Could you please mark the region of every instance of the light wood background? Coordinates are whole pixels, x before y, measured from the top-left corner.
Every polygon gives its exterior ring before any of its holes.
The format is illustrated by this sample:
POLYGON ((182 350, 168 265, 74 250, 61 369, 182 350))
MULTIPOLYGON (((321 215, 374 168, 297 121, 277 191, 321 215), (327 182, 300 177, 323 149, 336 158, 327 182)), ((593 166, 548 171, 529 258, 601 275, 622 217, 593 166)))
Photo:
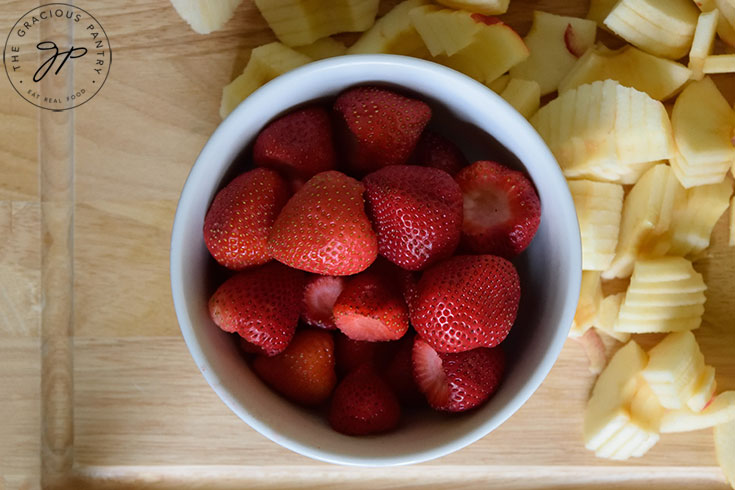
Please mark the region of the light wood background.
MULTIPOLYGON (((105 87, 90 103, 60 114, 38 110, 18 96, 4 78, 0 85, 0 489, 51 487, 80 488, 365 488, 418 486, 496 488, 637 488, 653 483, 659 488, 727 488, 714 459, 711 431, 667 436, 643 458, 622 463, 601 462, 583 448, 580 433, 582 410, 592 382, 581 347, 569 341, 545 384, 518 413, 490 436, 455 454, 421 465, 383 470, 347 468, 315 462, 281 448, 253 431, 226 408, 201 377, 180 336, 169 292, 168 246, 176 200, 194 159, 217 124, 221 87, 242 70, 252 47, 274 39, 257 10, 246 0, 223 31, 204 37, 192 32, 165 0, 88 0, 75 3, 91 11, 106 29, 113 49, 113 64, 105 87)), ((710 286, 704 324, 696 333, 709 364, 716 366, 719 389, 735 389, 735 303, 731 289, 735 263, 723 218, 717 226, 710 255, 696 264, 710 286)), ((528 29, 532 8, 583 16, 587 2, 513 0, 508 19, 522 34, 528 29)), ((4 36, 20 15, 39 4, 30 0, 1 0, 0 27, 4 36)), ((718 78, 733 102, 735 87, 731 78, 718 78)), ((396 1, 384 1, 385 11, 396 1)))

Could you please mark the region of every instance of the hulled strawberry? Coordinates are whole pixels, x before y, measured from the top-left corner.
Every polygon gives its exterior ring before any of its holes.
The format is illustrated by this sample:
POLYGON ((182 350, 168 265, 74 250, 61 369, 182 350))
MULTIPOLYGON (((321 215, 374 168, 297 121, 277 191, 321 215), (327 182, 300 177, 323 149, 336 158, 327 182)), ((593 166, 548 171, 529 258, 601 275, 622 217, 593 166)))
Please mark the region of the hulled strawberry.
POLYGON ((343 291, 334 305, 333 312, 336 325, 339 330, 353 340, 376 341, 386 341, 398 339, 404 335, 408 328, 409 315, 407 306, 399 286, 391 275, 386 272, 390 269, 383 267, 372 267, 371 269, 349 279, 343 291))
POLYGON ((444 171, 453 176, 458 173, 461 169, 468 165, 467 161, 459 148, 453 143, 438 133, 430 130, 425 130, 422 134, 417 144, 414 154, 414 163, 421 166, 437 168, 444 171))
POLYGON ((302 313, 302 319, 308 324, 312 326, 328 329, 335 329, 336 327, 332 311, 335 303, 344 288, 345 278, 338 276, 333 276, 313 275, 307 279, 306 285, 304 291, 304 307, 302 313))
POLYGON ((334 103, 337 135, 349 167, 355 174, 362 175, 386 166, 405 164, 411 155, 422 132, 431 117, 431 110, 427 104, 422 101, 408 97, 387 89, 369 86, 364 86, 350 89, 340 95, 334 103))
POLYGON ((336 160, 330 116, 326 109, 320 106, 313 106, 292 112, 268 124, 260 133, 256 139, 253 151, 254 165, 276 169, 292 179, 308 179, 321 172, 334 169, 336 165, 336 160))
POLYGON ((377 234, 379 253, 392 262, 408 270, 419 270, 441 259, 451 256, 459 243, 462 225, 462 194, 456 182, 443 170, 427 167, 399 165, 384 168, 368 175, 364 180, 367 209, 377 234))
POLYGON ((538 196, 531 182, 523 173, 512 170, 498 163, 489 161, 478 161, 463 170, 455 177, 462 191, 464 204, 463 241, 473 252, 498 255, 508 258, 512 258, 522 252, 531 242, 540 224, 541 208, 538 196))
POLYGON ((501 348, 481 348, 459 353, 438 353, 425 341, 418 337, 414 341, 412 356, 414 377, 419 388, 423 393, 432 408, 443 411, 458 412, 469 410, 485 402, 497 389, 503 377, 505 366, 505 355, 501 348))
POLYGON ((331 403, 328 417, 331 427, 341 433, 349 435, 365 435, 386 432, 395 428, 398 424, 400 417, 400 405, 395 395, 371 364, 364 364, 346 376, 335 390, 331 403))
POLYGON ((500 257, 488 255, 456 256, 438 264, 424 272, 418 286, 417 296, 411 308, 411 322, 418 334, 438 352, 462 352, 481 347, 494 347, 505 339, 515 320, 520 298, 520 283, 516 268, 508 261, 500 257))
POLYGON ((301 329, 296 332, 291 341, 283 352, 271 357, 261 355, 254 359, 252 365, 257 375, 276 391, 293 401, 305 405, 317 405, 327 400, 331 394, 337 382, 335 370, 334 343, 331 333, 323 330, 301 329))
POLYGON ((240 272, 230 278, 221 285, 209 300, 209 313, 215 324, 225 331, 238 334, 247 341, 263 350, 269 356, 276 355, 284 350, 293 336, 298 320, 302 303, 304 280, 304 273, 275 262, 240 272))
POLYGON ((275 172, 268 169, 254 169, 237 177, 217 194, 205 217, 203 231, 206 246, 217 262, 229 269, 240 270, 250 266, 266 263, 272 258, 267 249, 267 240, 275 219, 290 196, 288 184, 275 172))
POLYGON ((324 275, 351 275, 365 270, 377 257, 377 238, 364 211, 363 184, 337 171, 327 171, 314 176, 287 202, 274 224, 268 241, 269 249, 275 259, 297 269, 324 275))

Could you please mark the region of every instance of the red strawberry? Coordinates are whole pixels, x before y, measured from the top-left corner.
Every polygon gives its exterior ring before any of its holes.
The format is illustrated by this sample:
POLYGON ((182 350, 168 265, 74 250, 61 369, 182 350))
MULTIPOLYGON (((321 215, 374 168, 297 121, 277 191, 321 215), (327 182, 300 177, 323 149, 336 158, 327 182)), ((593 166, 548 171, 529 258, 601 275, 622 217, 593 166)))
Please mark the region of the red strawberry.
POLYGON ((427 270, 419 281, 417 297, 411 310, 411 322, 418 334, 438 352, 461 352, 481 347, 494 347, 505 339, 515 320, 520 298, 520 287, 519 278, 514 265, 501 257, 486 255, 472 256, 455 256, 427 270))
POLYGON ((261 348, 268 356, 276 355, 284 350, 293 336, 299 317, 304 284, 303 273, 274 262, 263 266, 243 271, 230 278, 221 285, 209 300, 209 311, 214 323, 226 332, 235 332, 249 342, 261 348))
POLYGON ((394 278, 386 273, 387 268, 375 267, 350 279, 334 305, 333 311, 336 325, 342 332, 353 340, 380 341, 396 340, 404 335, 408 328, 408 309, 399 287, 395 282, 394 278))
POLYGON ((385 344, 377 342, 361 341, 351 339, 340 332, 335 332, 335 346, 336 368, 339 373, 348 373, 363 364, 368 363, 372 363, 375 361, 379 348, 385 344))
POLYGON ((338 134, 348 165, 356 174, 363 175, 386 166, 405 164, 413 151, 422 132, 431 117, 431 110, 427 104, 422 101, 404 96, 390 90, 376 87, 357 87, 346 91, 337 98, 334 105, 338 134))
POLYGON ((327 275, 351 275, 365 270, 377 257, 377 238, 364 211, 363 184, 337 171, 328 171, 317 175, 308 181, 286 204, 275 222, 269 238, 269 250, 277 260, 292 267, 310 272, 327 275))
POLYGON ((333 141, 331 121, 328 111, 318 105, 292 112, 272 122, 261 131, 256 140, 253 151, 254 165, 276 169, 292 179, 307 179, 318 173, 336 168, 336 158, 333 141))
POLYGON ((334 345, 331 333, 321 330, 304 329, 297 331, 287 348, 280 354, 270 357, 260 355, 254 359, 252 366, 257 375, 276 391, 293 401, 305 405, 317 405, 327 400, 331 394, 337 382, 335 370, 334 345))
POLYGON ((346 376, 334 391, 328 418, 333 429, 346 435, 364 435, 385 432, 394 429, 398 424, 400 416, 400 406, 395 395, 387 384, 379 376, 372 365, 364 364, 346 376))
POLYGON ((396 342, 397 346, 391 358, 389 358, 382 370, 383 377, 403 404, 409 406, 417 406, 425 399, 417 386, 413 373, 412 362, 412 354, 415 334, 407 334, 403 338, 396 342))
POLYGON ((302 312, 302 318, 308 324, 317 327, 328 329, 336 329, 332 310, 335 303, 344 288, 344 278, 337 276, 328 276, 314 275, 307 279, 306 286, 304 290, 304 308, 302 312))
POLYGON ((412 356, 414 373, 417 384, 432 407, 437 410, 453 412, 459 412, 471 409, 485 402, 497 389, 502 379, 505 367, 505 355, 501 348, 481 348, 459 353, 438 353, 425 341, 417 337, 414 343, 412 356))
POLYGON ((522 252, 531 242, 539 226, 541 212, 540 201, 532 184, 524 174, 510 169, 495 162, 485 161, 478 161, 463 170, 455 177, 462 191, 464 203, 463 241, 476 253, 486 253, 511 258, 522 252))
POLYGON ((433 131, 425 130, 422 134, 417 144, 414 154, 414 162, 418 165, 435 168, 443 170, 453 176, 457 173, 464 167, 468 165, 468 163, 461 151, 456 145, 441 135, 433 131))
POLYGON ((272 257, 267 250, 267 240, 273 224, 278 214, 289 198, 288 184, 276 173, 268 169, 254 169, 237 177, 218 193, 205 217, 203 233, 207 248, 218 263, 231 269, 240 270, 249 266, 267 263, 272 257))
POLYGON ((462 223, 462 195, 459 187, 449 174, 439 169, 425 167, 400 165, 383 168, 369 175, 363 180, 368 213, 376 230, 380 254, 392 262, 408 270, 420 270, 437 261, 453 254, 460 240, 462 223))

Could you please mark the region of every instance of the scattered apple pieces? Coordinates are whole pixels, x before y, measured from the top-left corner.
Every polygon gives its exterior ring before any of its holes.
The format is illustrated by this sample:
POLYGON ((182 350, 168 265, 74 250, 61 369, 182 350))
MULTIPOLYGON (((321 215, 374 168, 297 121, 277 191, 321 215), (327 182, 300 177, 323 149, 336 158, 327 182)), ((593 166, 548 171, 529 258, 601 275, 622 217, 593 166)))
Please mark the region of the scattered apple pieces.
POLYGON ((661 423, 661 432, 666 433, 685 432, 703 429, 725 424, 735 420, 735 391, 726 391, 717 395, 705 409, 699 412, 694 412, 688 408, 684 408, 677 410, 666 411, 663 416, 661 423))
POLYGON ((500 95, 520 113, 527 119, 531 117, 539 109, 540 103, 540 87, 537 81, 518 79, 512 78, 500 95))
POLYGON ((196 32, 200 34, 208 34, 214 31, 221 29, 232 17, 236 9, 243 0, 219 0, 215 2, 208 0, 170 0, 173 6, 177 12, 192 28, 196 32))
POLYGON ((704 76, 705 60, 711 54, 716 33, 719 16, 719 11, 715 9, 708 12, 704 12, 700 14, 696 27, 695 33, 689 55, 689 68, 692 72, 692 78, 695 80, 701 80, 704 76))
POLYGON ((584 54, 595 42, 597 26, 594 21, 572 17, 561 16, 539 11, 534 11, 533 25, 524 40, 530 51, 530 56, 524 61, 511 68, 510 73, 511 77, 535 81, 539 83, 542 96, 557 91, 559 83, 574 65, 578 58, 584 54))
POLYGON ((630 333, 646 333, 677 332, 696 329, 700 326, 706 299, 704 293, 706 286, 701 275, 696 272, 689 261, 680 257, 665 257, 658 259, 637 261, 626 295, 614 327, 614 331, 630 333))
POLYGON ((368 30, 348 49, 347 54, 358 54, 381 53, 405 55, 423 58, 429 58, 430 54, 414 26, 409 15, 410 10, 429 4, 429 0, 407 0, 400 3, 382 17, 378 19, 372 27, 368 30))

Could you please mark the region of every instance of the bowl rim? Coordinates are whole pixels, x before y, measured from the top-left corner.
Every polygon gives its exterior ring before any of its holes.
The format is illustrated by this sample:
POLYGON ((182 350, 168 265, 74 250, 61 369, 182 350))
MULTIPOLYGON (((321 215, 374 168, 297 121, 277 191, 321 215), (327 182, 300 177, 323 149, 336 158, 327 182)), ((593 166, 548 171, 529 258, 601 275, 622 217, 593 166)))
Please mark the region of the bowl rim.
MULTIPOLYGON (((170 277, 174 307, 181 332, 190 354, 207 382, 220 398, 238 417, 263 436, 288 449, 316 460, 343 465, 370 467, 403 465, 423 462, 449 454, 475 442, 490 433, 518 411, 534 394, 545 379, 558 358, 571 326, 580 290, 582 266, 581 241, 575 207, 562 172, 549 148, 528 121, 503 99, 484 85, 461 73, 433 62, 405 56, 382 54, 364 54, 339 56, 310 63, 283 74, 259 88, 237 106, 210 136, 195 161, 183 186, 175 213, 170 242, 170 277), (518 394, 500 409, 500 417, 493 417, 461 436, 443 444, 388 458, 346 456, 308 444, 282 434, 256 417, 227 390, 200 345, 195 332, 194 321, 189 313, 182 279, 186 213, 196 200, 193 183, 204 171, 211 154, 221 153, 220 145, 234 146, 233 140, 227 138, 228 133, 245 117, 256 99, 276 98, 281 90, 291 89, 295 81, 305 76, 324 75, 355 65, 387 69, 410 70, 421 76, 441 77, 453 84, 455 91, 470 91, 478 94, 500 110, 505 124, 518 128, 528 139, 526 145, 533 146, 550 166, 547 178, 554 181, 551 185, 563 188, 560 201, 554 203, 565 217, 567 243, 571 280, 553 340, 546 349, 539 363, 518 394)), ((440 101, 451 108, 451 101, 447 98, 440 101)), ((384 83, 394 83, 386 79, 384 83)))

